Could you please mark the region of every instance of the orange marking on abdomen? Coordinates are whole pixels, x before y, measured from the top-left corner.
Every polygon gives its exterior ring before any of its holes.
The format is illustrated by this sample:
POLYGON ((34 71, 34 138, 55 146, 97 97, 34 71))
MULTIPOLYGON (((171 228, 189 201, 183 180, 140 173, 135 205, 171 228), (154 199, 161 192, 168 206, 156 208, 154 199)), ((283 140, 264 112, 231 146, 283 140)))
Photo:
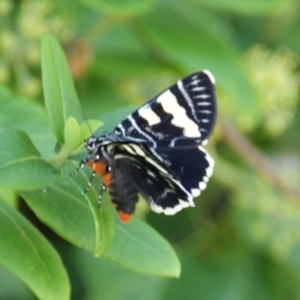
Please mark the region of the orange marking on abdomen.
POLYGON ((120 210, 118 210, 118 214, 121 221, 125 223, 129 223, 131 221, 132 215, 131 215, 120 210))
POLYGON ((94 161, 90 160, 87 162, 87 164, 88 166, 92 168, 93 168, 94 161))
POLYGON ((93 169, 96 174, 103 176, 105 173, 106 166, 100 161, 95 162, 91 160, 92 161, 88 161, 87 164, 93 169))
POLYGON ((110 187, 111 185, 112 173, 107 173, 102 176, 103 183, 106 187, 110 187))

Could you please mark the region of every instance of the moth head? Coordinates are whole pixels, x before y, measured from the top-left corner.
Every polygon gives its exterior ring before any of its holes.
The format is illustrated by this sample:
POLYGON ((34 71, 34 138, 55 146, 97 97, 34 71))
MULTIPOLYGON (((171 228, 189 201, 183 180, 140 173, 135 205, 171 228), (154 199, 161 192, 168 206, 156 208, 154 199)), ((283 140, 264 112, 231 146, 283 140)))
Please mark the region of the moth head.
POLYGON ((85 146, 89 153, 94 153, 95 151, 98 147, 99 142, 97 137, 93 136, 89 137, 86 141, 85 139, 85 146))
POLYGON ((86 141, 85 139, 85 146, 87 150, 91 155, 95 155, 98 152, 99 148, 100 148, 109 143, 110 143, 110 141, 106 139, 107 135, 108 134, 104 134, 98 137, 94 136, 95 135, 90 136, 86 141))

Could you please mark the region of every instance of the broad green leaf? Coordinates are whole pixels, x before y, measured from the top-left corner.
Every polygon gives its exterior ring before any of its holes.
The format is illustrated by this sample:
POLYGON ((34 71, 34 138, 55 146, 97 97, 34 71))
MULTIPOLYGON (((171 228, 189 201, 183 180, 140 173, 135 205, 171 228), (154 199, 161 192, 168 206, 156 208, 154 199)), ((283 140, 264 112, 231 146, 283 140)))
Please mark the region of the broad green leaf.
POLYGON ((18 206, 19 201, 18 196, 16 191, 12 189, 6 188, 1 187, 0 190, 0 198, 2 199, 11 205, 11 206, 16 207, 18 206))
POLYGON ((139 14, 147 12, 155 6, 156 0, 82 0, 80 1, 89 7, 96 10, 100 12, 109 13, 128 14, 132 15, 133 14, 139 14))
MULTIPOLYGON (((111 202, 106 193, 104 202, 101 198, 101 207, 99 207, 99 195, 102 184, 102 181, 99 185, 99 176, 96 181, 94 178, 93 187, 90 194, 84 194, 85 201, 88 205, 93 217, 95 229, 95 248, 94 252, 96 256, 100 256, 103 253, 107 251, 110 246, 112 242, 114 233, 113 208, 111 202)), ((80 176, 73 176, 69 177, 69 179, 77 189, 80 194, 86 189, 88 180, 92 177, 86 177, 86 173, 81 172, 80 176)), ((65 171, 67 175, 74 171, 75 165, 68 162, 65 166, 65 171)))
POLYGON ((84 150, 83 145, 84 145, 84 141, 88 138, 93 134, 94 134, 95 130, 99 129, 103 123, 98 120, 91 120, 84 122, 79 126, 76 120, 71 116, 66 123, 64 134, 65 140, 65 144, 61 147, 56 159, 57 164, 60 165, 65 161, 68 156, 74 152, 78 152, 80 149, 84 150))
POLYGON ((285 2, 284 0, 188 0, 191 2, 198 3, 219 10, 227 10, 236 13, 251 15, 258 14, 269 14, 275 12, 283 6, 285 2))
POLYGON ((82 145, 82 141, 80 141, 80 126, 77 122, 75 118, 71 117, 66 121, 65 125, 64 136, 64 145, 60 146, 62 145, 57 144, 58 149, 57 150, 59 149, 59 153, 57 155, 55 159, 57 165, 61 166, 62 164, 71 153, 77 148, 81 147, 82 145))
POLYGON ((78 123, 75 118, 71 117, 66 121, 64 133, 64 137, 65 145, 68 150, 70 153, 76 149, 80 143, 80 127, 78 123))
MULTIPOLYGON (((85 299, 99 299, 99 295, 101 295, 101 300, 116 300, 120 299, 125 300, 148 300, 163 299, 162 296, 166 287, 170 283, 170 278, 165 278, 140 274, 123 268, 106 260, 93 257, 90 253, 77 249, 69 254, 74 267, 79 268, 82 283, 85 287, 85 299), (112 284, 117 283, 118 288, 112 288, 112 284)), ((171 280, 177 284, 179 280, 171 280)))
POLYGON ((45 35, 42 40, 42 78, 45 102, 49 117, 52 129, 58 141, 62 144, 64 143, 64 132, 65 124, 69 117, 74 117, 80 124, 82 120, 80 104, 75 89, 71 73, 64 54, 56 39, 50 35, 45 35))
MULTIPOLYGON (((87 175, 82 170, 73 176, 68 178, 64 175, 50 185, 40 190, 22 192, 21 194, 27 203, 40 219, 58 234, 70 242, 78 246, 88 250, 98 255, 106 251, 110 245, 113 235, 112 205, 106 197, 102 200, 101 211, 98 207, 98 196, 100 189, 100 182, 95 177, 94 184, 84 197, 81 193, 86 187, 91 174, 87 175)), ((66 166, 66 172, 70 173, 78 166, 68 163, 66 166)))
POLYGON ((41 153, 43 157, 52 157, 54 152, 55 138, 48 123, 46 112, 44 108, 36 102, 21 98, 13 94, 0 86, 0 133, 10 129, 20 129, 28 134, 34 144, 41 153))
POLYGON ((2 200, 0 200, 0 224, 1 222, 0 233, 1 238, 0 247, 0 261, 3 265, 14 273, 29 286, 32 291, 36 294, 38 298, 47 300, 54 299, 69 299, 70 293, 69 281, 67 275, 60 258, 57 253, 47 240, 21 215, 2 200))
POLYGON ((178 258, 175 252, 167 241, 153 229, 145 223, 134 217, 129 224, 122 224, 120 220, 116 220, 114 238, 111 247, 108 252, 104 254, 104 257, 128 269, 146 274, 159 276, 180 277, 181 267, 178 258))
POLYGON ((0 186, 20 190, 26 190, 39 188, 45 186, 54 180, 59 173, 57 170, 41 158, 39 153, 36 149, 27 135, 21 131, 16 130, 14 131, 6 131, 0 134, 0 143, 2 146, 0 150, 0 186))

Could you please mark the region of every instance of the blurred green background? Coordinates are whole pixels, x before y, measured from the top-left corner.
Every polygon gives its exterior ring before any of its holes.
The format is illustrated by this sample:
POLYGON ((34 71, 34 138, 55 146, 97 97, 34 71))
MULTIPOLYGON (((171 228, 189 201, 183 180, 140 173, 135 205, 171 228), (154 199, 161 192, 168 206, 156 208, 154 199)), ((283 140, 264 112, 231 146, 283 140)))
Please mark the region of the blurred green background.
MULTIPOLYGON (((142 203, 137 214, 152 226, 174 246, 182 264, 182 276, 178 279, 152 277, 131 272, 72 246, 61 240, 41 224, 36 223, 60 252, 72 284, 72 299, 296 299, 300 299, 300 174, 299 140, 300 118, 299 102, 300 4, 297 0, 132 0, 16 1, 0 0, 0 81, 1 89, 7 89, 26 103, 34 102, 43 105, 40 62, 40 46, 42 34, 48 32, 55 36, 65 50, 85 116, 89 118, 100 118, 107 113, 128 105, 141 105, 182 77, 199 70, 208 69, 214 74, 216 81, 218 108, 218 123, 207 148, 216 162, 214 174, 207 188, 196 201, 196 208, 183 211, 172 217, 154 214, 142 203)), ((25 285, 1 266, 0 271, 0 299, 35 299, 25 285)), ((23 203, 23 212, 37 223, 23 203)))

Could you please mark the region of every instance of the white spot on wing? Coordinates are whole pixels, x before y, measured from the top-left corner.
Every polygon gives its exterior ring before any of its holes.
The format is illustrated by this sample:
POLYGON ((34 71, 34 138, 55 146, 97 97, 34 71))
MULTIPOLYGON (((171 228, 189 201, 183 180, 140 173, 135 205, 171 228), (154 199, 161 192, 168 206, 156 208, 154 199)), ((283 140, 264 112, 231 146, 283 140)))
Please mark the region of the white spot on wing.
POLYGON ((189 202, 179 199, 180 205, 184 208, 191 207, 195 207, 195 205, 193 201, 191 202, 189 202))
POLYGON ((162 213, 163 209, 162 207, 157 205, 153 202, 149 202, 152 212, 153 211, 156 213, 162 213))
POLYGON ((157 102, 162 104, 163 109, 164 111, 172 115, 173 117, 171 123, 177 127, 183 128, 184 132, 185 137, 192 137, 192 138, 201 136, 198 125, 192 120, 187 116, 186 111, 183 107, 179 105, 176 98, 170 91, 171 90, 167 90, 157 98, 157 102))
POLYGON ((148 122, 150 126, 157 124, 161 121, 157 114, 153 111, 149 105, 146 105, 142 107, 138 110, 139 115, 148 122))
MULTIPOLYGON (((211 105, 211 102, 198 102, 197 105, 200 106, 207 106, 211 105)), ((195 96, 195 98, 200 98, 197 96, 195 96)))
POLYGON ((178 205, 172 208, 169 207, 164 209, 163 212, 166 215, 173 215, 180 211, 180 209, 181 211, 183 207, 180 205, 178 205))
POLYGON ((211 72, 207 70, 203 70, 203 74, 204 72, 209 78, 212 83, 215 84, 215 79, 211 72))
MULTIPOLYGON (((205 94, 201 94, 199 95, 195 95, 194 98, 199 99, 206 99, 210 98, 210 95, 205 94)), ((212 103, 208 102, 202 102, 198 103, 196 104, 198 105, 209 105, 212 103), (205 103, 206 104, 199 104, 201 103, 205 103)))
POLYGON ((208 178, 211 177, 212 173, 213 173, 214 161, 204 148, 200 146, 198 146, 198 149, 205 153, 205 157, 208 162, 209 165, 206 170, 206 178, 207 176, 206 180, 208 181, 208 178))
POLYGON ((199 185, 200 189, 203 190, 205 189, 207 185, 206 184, 205 182, 200 182, 199 185))
POLYGON ((198 86, 193 88, 192 87, 192 91, 198 92, 203 91, 207 88, 205 87, 198 86))
POLYGON ((212 114, 212 111, 208 110, 202 110, 199 112, 206 114, 212 114))
POLYGON ((172 207, 163 208, 155 203, 155 202, 150 201, 150 206, 152 210, 153 211, 157 213, 163 213, 166 215, 173 215, 180 211, 184 208, 191 206, 193 206, 195 205, 191 205, 189 202, 179 199, 179 203, 176 206, 172 207))
POLYGON ((192 192, 193 197, 196 197, 200 195, 200 190, 195 188, 193 189, 191 189, 191 194, 192 192))

